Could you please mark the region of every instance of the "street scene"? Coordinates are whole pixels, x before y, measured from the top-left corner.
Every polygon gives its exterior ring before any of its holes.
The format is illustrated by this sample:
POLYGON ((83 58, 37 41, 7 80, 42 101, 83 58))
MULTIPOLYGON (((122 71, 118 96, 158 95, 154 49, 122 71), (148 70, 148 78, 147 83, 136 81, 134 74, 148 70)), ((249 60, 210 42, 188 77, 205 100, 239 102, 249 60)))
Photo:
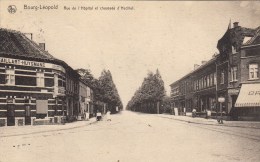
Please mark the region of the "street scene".
POLYGON ((151 1, 121 1, 98 2, 82 1, 4 1, 0 2, 0 162, 22 162, 69 161, 119 162, 146 161, 151 162, 164 161, 168 162, 177 161, 260 161, 260 18, 260 1, 216 1, 210 2, 200 1, 196 2, 190 1, 151 1))
POLYGON ((16 135, 14 130, 8 129, 0 133, 1 144, 0 153, 1 161, 15 162, 18 161, 37 161, 41 162, 50 161, 99 161, 114 162, 149 161, 153 162, 160 161, 259 161, 260 157, 259 153, 260 149, 260 124, 251 122, 255 127, 250 127, 250 123, 244 124, 241 128, 241 125, 231 125, 235 123, 224 123, 224 126, 219 126, 216 120, 208 121, 185 117, 181 118, 166 118, 171 116, 163 115, 135 113, 123 110, 120 114, 112 115, 112 121, 108 121, 104 120, 99 122, 92 121, 74 124, 73 126, 65 128, 56 127, 56 130, 47 130, 43 132, 42 128, 38 128, 29 126, 25 127, 27 131, 23 131, 21 127, 16 128, 21 134, 16 135))

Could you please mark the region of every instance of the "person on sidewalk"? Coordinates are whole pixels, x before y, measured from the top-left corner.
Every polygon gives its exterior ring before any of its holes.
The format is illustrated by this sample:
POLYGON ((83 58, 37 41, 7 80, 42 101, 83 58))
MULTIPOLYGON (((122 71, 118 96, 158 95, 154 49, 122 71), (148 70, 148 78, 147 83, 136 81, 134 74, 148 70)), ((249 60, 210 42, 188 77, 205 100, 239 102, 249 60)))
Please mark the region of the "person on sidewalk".
POLYGON ((111 121, 111 114, 110 116, 111 112, 108 110, 106 114, 107 120, 107 121, 111 121))

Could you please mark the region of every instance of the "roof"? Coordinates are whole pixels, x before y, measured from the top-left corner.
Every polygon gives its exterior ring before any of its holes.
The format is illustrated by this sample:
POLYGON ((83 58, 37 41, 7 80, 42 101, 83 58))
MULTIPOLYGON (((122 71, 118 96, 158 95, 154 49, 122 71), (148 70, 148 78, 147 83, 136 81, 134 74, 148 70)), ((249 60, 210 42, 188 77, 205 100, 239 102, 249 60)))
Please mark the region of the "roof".
POLYGON ((214 57, 205 63, 200 66, 196 69, 190 72, 176 81, 169 85, 171 86, 183 79, 191 75, 191 74, 196 72, 202 69, 207 66, 211 63, 215 61, 217 56, 214 56, 214 57))
POLYGON ((45 59, 49 59, 51 60, 56 59, 53 56, 46 51, 40 48, 40 46, 28 38, 22 33, 17 31, 6 29, 0 28, 0 53, 11 55, 15 55, 29 57, 40 58, 45 59))
POLYGON ((243 45, 247 46, 248 45, 253 45, 260 44, 260 25, 259 27, 255 29, 255 33, 253 37, 245 43, 243 45))
POLYGON ((46 51, 44 49, 40 48, 40 46, 28 38, 22 33, 18 31, 8 29, 0 28, 0 56, 3 55, 11 56, 16 57, 30 58, 30 59, 34 60, 38 59, 50 62, 53 62, 63 66, 68 70, 78 77, 79 77, 79 74, 74 70, 65 62, 54 57, 46 51))

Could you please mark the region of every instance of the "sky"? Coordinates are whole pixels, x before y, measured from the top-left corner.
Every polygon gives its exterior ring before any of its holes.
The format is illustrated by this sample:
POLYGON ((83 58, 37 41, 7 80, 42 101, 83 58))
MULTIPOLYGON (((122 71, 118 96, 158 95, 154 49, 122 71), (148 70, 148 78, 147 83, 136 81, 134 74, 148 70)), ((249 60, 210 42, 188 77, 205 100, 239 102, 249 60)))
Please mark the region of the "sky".
POLYGON ((2 0, 0 3, 0 27, 20 31, 24 33, 33 33, 33 40, 38 43, 42 42, 46 43, 46 50, 55 57, 63 60, 69 64, 73 69, 82 68, 89 68, 97 79, 99 77, 103 69, 110 70, 122 101, 125 106, 138 88, 149 71, 155 72, 158 67, 163 79, 168 96, 170 91, 169 85, 191 71, 192 71, 194 64, 201 64, 201 61, 210 59, 214 53, 218 52, 216 48, 217 42, 224 34, 231 20, 232 23, 236 21, 243 27, 254 28, 260 26, 260 1, 255 1, 251 2, 245 1, 218 1, 212 2, 200 1, 198 2, 180 1, 99 1, 95 2, 91 1, 32 1, 12 1, 2 0), (24 8, 30 6, 49 6, 58 5, 58 10, 49 10, 43 9, 37 10, 24 8), (100 7, 133 7, 133 10, 101 10, 100 7), (17 9, 16 13, 11 14, 7 11, 8 5, 15 5, 17 9), (79 7, 93 7, 93 10, 78 10, 79 7), (70 7, 70 10, 64 10, 64 6, 70 7), (77 10, 72 10, 73 5, 77 10), (94 9, 98 6, 98 10, 94 9))

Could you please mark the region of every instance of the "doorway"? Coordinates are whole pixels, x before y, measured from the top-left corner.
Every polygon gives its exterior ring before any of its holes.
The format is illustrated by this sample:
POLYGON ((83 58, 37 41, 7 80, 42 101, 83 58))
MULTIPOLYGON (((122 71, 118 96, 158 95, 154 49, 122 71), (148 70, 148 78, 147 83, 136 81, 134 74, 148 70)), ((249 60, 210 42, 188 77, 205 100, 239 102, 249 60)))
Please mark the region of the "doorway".
POLYGON ((31 125, 31 108, 29 104, 29 100, 25 100, 25 125, 31 125))
POLYGON ((14 126, 15 124, 15 105, 13 104, 7 104, 7 126, 14 126))

